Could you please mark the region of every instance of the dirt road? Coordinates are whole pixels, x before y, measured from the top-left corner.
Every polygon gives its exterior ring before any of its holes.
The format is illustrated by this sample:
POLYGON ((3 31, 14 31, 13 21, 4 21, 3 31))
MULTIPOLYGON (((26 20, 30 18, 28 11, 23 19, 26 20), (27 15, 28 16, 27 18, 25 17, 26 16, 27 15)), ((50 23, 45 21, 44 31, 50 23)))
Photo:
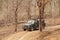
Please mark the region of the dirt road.
POLYGON ((60 36, 60 25, 57 26, 47 27, 42 31, 44 32, 39 32, 38 30, 36 31, 29 32, 27 31, 23 32, 19 32, 11 35, 3 39, 4 40, 58 40, 56 39, 57 37, 56 36, 60 37, 59 34, 60 36), (59 35, 56 35, 57 34, 59 35))

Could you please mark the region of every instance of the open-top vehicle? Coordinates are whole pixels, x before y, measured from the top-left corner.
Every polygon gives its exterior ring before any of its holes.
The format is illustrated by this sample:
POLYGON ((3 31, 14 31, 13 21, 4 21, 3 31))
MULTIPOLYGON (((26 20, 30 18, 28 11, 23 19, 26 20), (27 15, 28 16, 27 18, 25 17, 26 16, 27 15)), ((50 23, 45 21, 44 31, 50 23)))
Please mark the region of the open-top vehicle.
POLYGON ((24 31, 29 30, 27 31, 32 31, 39 28, 39 21, 37 20, 29 20, 25 25, 24 23, 23 29, 24 31))

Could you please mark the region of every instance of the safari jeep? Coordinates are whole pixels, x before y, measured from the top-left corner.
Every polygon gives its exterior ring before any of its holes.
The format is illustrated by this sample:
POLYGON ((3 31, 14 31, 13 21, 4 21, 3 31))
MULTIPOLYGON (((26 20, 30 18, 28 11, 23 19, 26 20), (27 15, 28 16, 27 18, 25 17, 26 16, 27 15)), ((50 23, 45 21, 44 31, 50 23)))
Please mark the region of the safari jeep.
POLYGON ((24 23, 23 29, 24 31, 29 30, 27 31, 32 31, 36 29, 38 29, 39 25, 39 21, 37 20, 29 20, 25 25, 24 23))

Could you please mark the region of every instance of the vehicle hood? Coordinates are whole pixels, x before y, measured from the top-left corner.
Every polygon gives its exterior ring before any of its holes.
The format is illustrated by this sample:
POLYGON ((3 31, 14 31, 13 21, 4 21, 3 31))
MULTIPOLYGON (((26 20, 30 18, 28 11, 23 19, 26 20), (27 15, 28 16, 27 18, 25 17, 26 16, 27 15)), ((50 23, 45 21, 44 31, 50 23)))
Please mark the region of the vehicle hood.
POLYGON ((32 25, 30 24, 23 24, 26 25, 32 25))

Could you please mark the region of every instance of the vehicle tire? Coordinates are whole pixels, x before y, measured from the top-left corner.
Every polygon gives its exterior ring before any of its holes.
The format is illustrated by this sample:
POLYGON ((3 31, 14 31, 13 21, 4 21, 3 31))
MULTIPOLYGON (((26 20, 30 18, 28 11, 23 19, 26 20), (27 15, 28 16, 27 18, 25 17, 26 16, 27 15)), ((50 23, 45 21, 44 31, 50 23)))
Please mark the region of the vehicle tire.
POLYGON ((23 30, 26 31, 26 29, 23 30))

